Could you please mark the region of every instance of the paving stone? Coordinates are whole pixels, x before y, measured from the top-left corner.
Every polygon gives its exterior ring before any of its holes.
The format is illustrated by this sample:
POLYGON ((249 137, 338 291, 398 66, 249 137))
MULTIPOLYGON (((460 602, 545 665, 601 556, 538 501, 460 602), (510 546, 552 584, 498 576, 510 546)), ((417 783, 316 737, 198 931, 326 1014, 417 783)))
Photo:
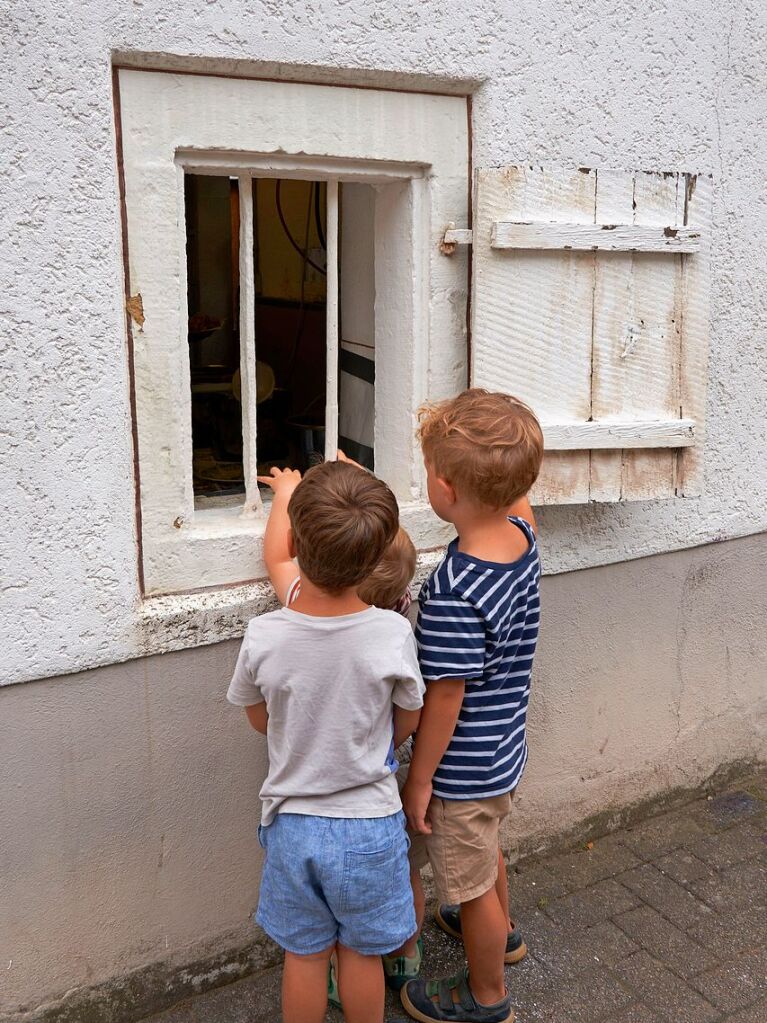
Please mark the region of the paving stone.
POLYGON ((687 984, 662 966, 643 950, 618 965, 614 972, 635 991, 638 999, 655 1009, 661 1009, 661 1018, 672 1023, 716 1023, 721 1013, 687 984))
POLYGON ((515 1010, 527 1010, 534 1014, 535 1007, 543 1000, 553 998, 562 987, 562 980, 554 975, 531 954, 517 964, 506 968, 505 973, 507 986, 510 993, 515 1010))
POLYGON ((621 833, 621 842, 629 847, 636 855, 645 860, 653 859, 688 843, 706 833, 688 812, 671 812, 651 819, 621 833))
POLYGON ((625 888, 612 879, 608 879, 599 882, 583 890, 548 903, 545 908, 546 913, 556 921, 565 925, 572 924, 582 928, 589 927, 618 914, 634 908, 639 904, 638 899, 625 888))
POLYGON ((767 998, 753 1005, 744 1009, 732 1016, 727 1016, 723 1023, 765 1023, 767 1020, 767 998))
POLYGON ((717 969, 694 978, 691 983, 703 994, 705 998, 719 1009, 730 1013, 752 1004, 767 994, 767 950, 762 948, 742 955, 726 963, 717 969))
MULTIPOLYGON (((717 914, 713 924, 707 922, 691 929, 687 932, 695 941, 716 951, 722 960, 764 946, 767 941, 767 906, 761 905, 737 909, 731 908, 717 914)), ((767 891, 763 900, 767 903, 767 891)))
POLYGON ((758 840, 761 844, 761 852, 758 854, 763 858, 767 858, 767 808, 763 816, 756 817, 750 822, 750 826, 754 832, 758 840))
POLYGON ((685 930, 714 917, 711 908, 689 891, 665 875, 652 864, 646 864, 616 879, 681 929, 685 930))
POLYGON ((720 958, 704 948, 682 931, 677 928, 648 905, 614 918, 615 922, 628 936, 681 977, 686 978, 713 968, 720 962, 720 958))
POLYGON ((564 926, 538 914, 538 919, 532 922, 529 931, 529 947, 538 961, 557 977, 572 977, 598 965, 610 965, 635 953, 640 947, 610 921, 604 921, 591 927, 585 928, 576 925, 564 926))
POLYGON ((596 882, 638 866, 641 862, 628 847, 607 837, 595 841, 591 850, 585 846, 547 860, 546 867, 571 890, 586 887, 596 882))
POLYGON ((526 911, 541 908, 549 901, 566 895, 569 890, 561 878, 556 877, 547 867, 540 863, 529 866, 524 866, 511 872, 509 878, 509 899, 512 916, 515 921, 526 911))
POLYGON ((712 868, 687 849, 679 848, 654 861, 656 867, 679 884, 687 887, 692 882, 705 877, 711 877, 714 873, 712 868))
POLYGON ((660 1018, 650 1011, 647 1006, 639 1002, 632 1002, 616 1015, 612 1015, 601 1023, 660 1023, 660 1018))
POLYGON ((749 825, 742 825, 726 831, 702 837, 691 843, 688 848, 695 856, 717 870, 722 870, 746 861, 764 857, 767 852, 767 844, 758 830, 749 825))
POLYGON ((760 905, 764 903, 767 890, 767 861, 756 860, 737 865, 716 875, 693 882, 689 890, 715 910, 726 910, 747 905, 760 905))
POLYGON ((726 826, 755 814, 764 809, 762 801, 745 791, 730 792, 719 796, 707 802, 707 809, 712 818, 718 823, 726 826))
MULTIPOLYGON (((601 968, 596 966, 567 981, 567 986, 553 998, 545 999, 538 1003, 540 1023, 552 1023, 559 1020, 569 1023, 590 1023, 616 1011, 629 1004, 632 998, 613 975, 601 968)), ((537 1018, 531 1014, 531 1021, 537 1018)), ((523 1020, 527 1020, 528 1016, 523 1016, 523 1020)))

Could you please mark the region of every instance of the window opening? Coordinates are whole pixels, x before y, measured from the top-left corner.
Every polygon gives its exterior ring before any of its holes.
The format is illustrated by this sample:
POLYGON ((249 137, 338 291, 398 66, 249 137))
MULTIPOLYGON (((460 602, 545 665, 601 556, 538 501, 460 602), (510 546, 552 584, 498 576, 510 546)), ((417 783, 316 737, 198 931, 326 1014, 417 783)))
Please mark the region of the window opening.
POLYGON ((240 360, 239 329, 239 195, 237 179, 189 174, 185 178, 184 196, 187 233, 188 339, 191 387, 191 412, 194 494, 198 498, 224 499, 244 492, 242 457, 242 419, 240 406, 233 392, 233 377, 240 360))
POLYGON ((268 471, 268 466, 290 464, 303 470, 323 459, 325 447, 327 350, 326 183, 314 181, 270 179, 253 179, 255 262, 255 327, 257 371, 266 365, 264 372, 275 383, 271 394, 257 396, 257 452, 259 468, 268 471))
POLYGON ((339 444, 354 458, 373 468, 374 388, 374 272, 373 255, 374 189, 364 185, 276 178, 232 178, 188 173, 185 177, 187 272, 192 409, 193 481, 196 508, 238 506, 247 490, 246 503, 256 507, 270 492, 245 483, 250 475, 267 473, 271 466, 294 466, 304 470, 332 455, 339 444), (242 387, 243 371, 255 379, 255 390, 242 387), (248 449, 255 435, 255 455, 248 449), (334 253, 328 266, 328 246, 334 253))

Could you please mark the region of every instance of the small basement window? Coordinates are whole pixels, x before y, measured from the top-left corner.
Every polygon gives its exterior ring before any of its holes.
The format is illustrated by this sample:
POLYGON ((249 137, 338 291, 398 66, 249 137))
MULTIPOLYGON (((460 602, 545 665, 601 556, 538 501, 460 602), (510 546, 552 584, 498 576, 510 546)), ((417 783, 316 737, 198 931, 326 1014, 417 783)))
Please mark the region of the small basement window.
POLYGON ((424 399, 453 393, 467 383, 467 253, 446 260, 438 247, 447 222, 468 219, 468 125, 466 97, 120 69, 117 76, 118 156, 123 190, 127 296, 131 328, 144 593, 157 595, 263 579, 262 539, 270 490, 259 488, 255 478, 274 465, 308 466, 342 448, 388 482, 399 500, 403 522, 419 548, 433 548, 444 540, 444 529, 426 509, 422 463, 415 436, 415 412, 424 399))

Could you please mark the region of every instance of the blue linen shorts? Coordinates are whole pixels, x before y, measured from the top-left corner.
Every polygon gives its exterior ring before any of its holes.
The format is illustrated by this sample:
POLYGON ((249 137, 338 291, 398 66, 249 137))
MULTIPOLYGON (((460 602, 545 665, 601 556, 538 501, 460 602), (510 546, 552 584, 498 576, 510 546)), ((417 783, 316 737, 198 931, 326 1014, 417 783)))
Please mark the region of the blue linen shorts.
POLYGON ((336 818, 286 813, 277 815, 270 825, 259 828, 259 840, 266 853, 255 920, 266 933, 287 951, 301 956, 319 952, 338 942, 362 955, 381 955, 395 950, 414 934, 417 926, 409 877, 408 843, 402 811, 383 818, 336 818))

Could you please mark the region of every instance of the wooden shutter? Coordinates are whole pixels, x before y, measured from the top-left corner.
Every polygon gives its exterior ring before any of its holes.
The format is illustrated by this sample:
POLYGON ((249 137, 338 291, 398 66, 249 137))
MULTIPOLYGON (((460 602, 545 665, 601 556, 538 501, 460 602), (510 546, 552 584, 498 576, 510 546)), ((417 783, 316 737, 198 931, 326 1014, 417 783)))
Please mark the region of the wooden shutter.
POLYGON ((473 385, 508 391, 532 405, 544 427, 547 449, 542 473, 533 495, 537 503, 635 500, 693 494, 700 490, 708 326, 707 292, 710 179, 692 174, 550 169, 527 166, 477 171, 474 194, 471 375, 473 385))

